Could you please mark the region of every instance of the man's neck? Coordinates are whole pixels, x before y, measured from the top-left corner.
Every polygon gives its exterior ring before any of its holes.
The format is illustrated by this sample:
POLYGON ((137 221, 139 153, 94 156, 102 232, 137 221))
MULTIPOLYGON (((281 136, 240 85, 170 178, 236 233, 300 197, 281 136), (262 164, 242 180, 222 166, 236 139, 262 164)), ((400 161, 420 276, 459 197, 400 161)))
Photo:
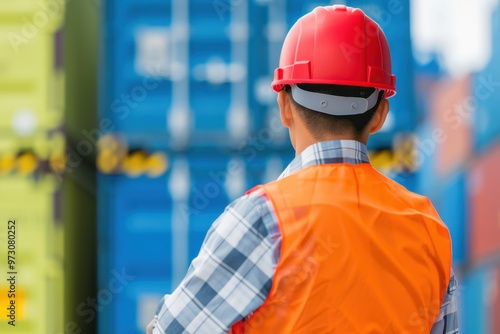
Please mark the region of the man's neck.
POLYGON ((306 148, 312 145, 320 142, 338 140, 353 140, 358 141, 366 145, 367 143, 368 136, 362 136, 361 138, 350 135, 332 135, 334 134, 318 137, 317 139, 308 133, 301 136, 296 136, 294 146, 296 152, 296 156, 300 155, 306 148))

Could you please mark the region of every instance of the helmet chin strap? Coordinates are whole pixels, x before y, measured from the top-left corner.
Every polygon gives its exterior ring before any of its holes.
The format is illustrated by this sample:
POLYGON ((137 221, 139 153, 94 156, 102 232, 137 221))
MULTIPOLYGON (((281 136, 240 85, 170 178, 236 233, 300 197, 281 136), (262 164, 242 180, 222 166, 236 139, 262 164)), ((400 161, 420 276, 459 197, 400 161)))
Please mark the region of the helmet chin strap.
POLYGON ((336 116, 344 116, 362 114, 374 107, 377 102, 380 90, 376 89, 371 95, 366 98, 356 97, 348 97, 325 94, 307 91, 302 89, 296 85, 292 85, 291 90, 292 96, 295 102, 304 107, 319 112, 336 116))

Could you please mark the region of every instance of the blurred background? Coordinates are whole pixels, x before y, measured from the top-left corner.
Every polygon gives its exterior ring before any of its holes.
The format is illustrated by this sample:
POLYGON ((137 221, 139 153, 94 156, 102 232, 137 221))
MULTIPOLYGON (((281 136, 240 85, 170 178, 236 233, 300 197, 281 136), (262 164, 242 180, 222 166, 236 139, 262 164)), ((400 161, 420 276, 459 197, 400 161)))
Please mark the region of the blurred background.
MULTIPOLYGON (((430 197, 453 237, 454 268, 459 280, 461 334, 500 334, 500 177, 497 173, 500 160, 500 9, 498 0, 353 0, 347 1, 249 0, 0 0, 0 222, 1 258, 7 258, 7 220, 17 220, 17 327, 8 326, 5 312, 0 312, 0 333, 34 334, 111 333, 130 334, 143 333, 162 295, 176 287, 198 251, 207 230, 228 203, 253 186, 276 178, 295 155, 279 119, 275 94, 270 87, 273 71, 277 67, 281 45, 291 24, 316 6, 340 3, 361 8, 382 26, 390 42, 398 92, 391 100, 391 111, 384 129, 369 141, 371 161, 378 169, 412 190, 430 197)), ((0 278, 0 309, 6 308, 8 286, 5 278, 0 278)))

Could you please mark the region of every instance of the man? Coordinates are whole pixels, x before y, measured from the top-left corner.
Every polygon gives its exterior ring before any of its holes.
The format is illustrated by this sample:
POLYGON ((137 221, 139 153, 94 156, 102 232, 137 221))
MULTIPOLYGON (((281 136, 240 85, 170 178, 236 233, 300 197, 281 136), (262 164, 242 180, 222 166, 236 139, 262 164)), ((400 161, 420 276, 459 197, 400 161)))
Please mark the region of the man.
POLYGON ((451 267, 451 242, 449 233, 427 198, 412 193, 376 171, 369 163, 365 145, 369 136, 382 128, 389 110, 387 98, 395 94, 395 78, 391 73, 391 60, 387 41, 379 26, 360 10, 337 5, 318 8, 301 18, 291 29, 284 42, 279 67, 275 72, 273 88, 277 93, 282 123, 288 128, 296 156, 277 181, 255 188, 231 204, 212 226, 198 256, 192 263, 185 278, 176 290, 161 301, 156 317, 148 328, 148 333, 284 333, 304 334, 349 333, 458 333, 455 293, 456 282, 451 267))

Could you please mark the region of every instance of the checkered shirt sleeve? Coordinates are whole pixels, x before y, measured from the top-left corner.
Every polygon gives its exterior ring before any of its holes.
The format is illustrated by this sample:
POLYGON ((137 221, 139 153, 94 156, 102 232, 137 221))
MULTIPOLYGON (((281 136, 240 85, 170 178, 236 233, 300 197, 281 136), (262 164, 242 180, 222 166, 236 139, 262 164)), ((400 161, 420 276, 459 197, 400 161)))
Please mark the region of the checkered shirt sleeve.
POLYGON ((454 334, 459 333, 458 313, 457 306, 457 291, 458 283, 452 270, 449 286, 443 302, 439 313, 431 330, 430 334, 454 334))
POLYGON ((160 305, 153 334, 202 333, 210 334, 227 333, 232 325, 258 308, 266 299, 271 287, 272 279, 279 256, 280 240, 279 232, 270 202, 262 191, 258 191, 237 200, 228 206, 224 213, 218 218, 209 231, 198 255, 192 262, 186 276, 178 288, 170 295, 165 296, 160 305))

